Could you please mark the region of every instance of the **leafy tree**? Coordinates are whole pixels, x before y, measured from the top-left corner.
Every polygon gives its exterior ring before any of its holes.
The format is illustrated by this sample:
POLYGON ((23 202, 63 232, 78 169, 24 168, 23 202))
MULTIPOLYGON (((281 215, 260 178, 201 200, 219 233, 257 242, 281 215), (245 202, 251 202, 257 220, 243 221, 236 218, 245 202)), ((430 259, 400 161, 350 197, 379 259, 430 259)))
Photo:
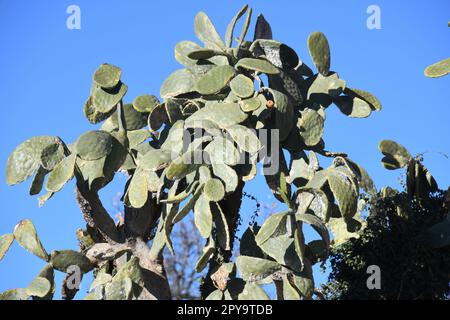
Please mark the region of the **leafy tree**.
POLYGON ((447 299, 450 292, 450 189, 446 192, 439 190, 433 177, 423 164, 421 154, 413 158, 404 147, 392 141, 385 140, 380 143, 380 149, 385 155, 382 163, 388 169, 406 168, 406 181, 405 190, 401 192, 388 187, 384 188, 370 199, 368 210, 369 214, 364 228, 347 241, 331 250, 330 262, 332 270, 329 277, 329 281, 324 287, 327 297, 333 299, 447 299), (372 265, 379 266, 381 273, 381 288, 369 290, 366 283, 368 276, 366 269, 372 265))
MULTIPOLYGON (((101 126, 80 136, 74 144, 67 144, 60 137, 42 136, 31 138, 17 147, 8 159, 6 176, 8 185, 20 183, 33 176, 29 194, 39 194, 44 185, 47 191, 38 198, 41 206, 73 178, 76 183, 76 198, 86 223, 86 229, 77 231, 81 251, 65 250, 46 252, 31 221, 22 219, 11 234, 3 235, 0 241, 0 258, 14 240, 47 263, 28 288, 10 290, 2 294, 2 299, 51 299, 55 290, 54 271, 67 273, 62 285, 65 299, 72 299, 76 292, 77 275, 93 271, 95 278, 86 299, 171 299, 171 294, 162 252, 166 246, 173 252, 171 233, 175 224, 182 220, 193 210, 195 224, 205 242, 195 272, 207 271, 201 286, 202 299, 268 299, 260 285, 274 283, 279 299, 311 299, 315 292, 312 265, 327 259, 330 247, 329 229, 356 231, 362 226, 357 218, 360 189, 373 192, 373 185, 365 170, 342 153, 328 151, 322 138, 327 108, 333 104, 349 117, 363 118, 382 108, 379 101, 368 92, 350 87, 330 67, 330 49, 324 33, 314 31, 308 38, 307 45, 318 73, 314 73, 289 46, 272 39, 272 29, 261 14, 257 20, 253 41, 246 40, 252 9, 245 5, 230 22, 223 41, 206 14, 201 11, 195 18, 195 33, 204 46, 186 40, 175 46, 175 58, 185 67, 172 73, 163 83, 160 90, 161 102, 155 95, 147 94, 137 97, 129 104, 124 102, 127 86, 121 79, 122 71, 114 65, 104 63, 95 71, 90 95, 84 106, 84 114, 91 124, 101 126), (240 255, 233 258, 233 245, 241 215, 240 209, 244 185, 255 177, 258 162, 270 189, 286 210, 268 217, 261 226, 253 225, 245 231, 240 240, 240 255), (114 179, 116 172, 126 173, 129 177, 123 191, 124 218, 116 224, 102 204, 98 192, 114 179), (303 233, 303 224, 310 224, 322 239, 308 242, 303 233), (239 38, 234 36, 236 22, 245 16, 239 38), (333 158, 332 164, 324 169, 319 163, 319 157, 333 158)), ((339 241, 340 233, 335 233, 333 241, 339 241)))

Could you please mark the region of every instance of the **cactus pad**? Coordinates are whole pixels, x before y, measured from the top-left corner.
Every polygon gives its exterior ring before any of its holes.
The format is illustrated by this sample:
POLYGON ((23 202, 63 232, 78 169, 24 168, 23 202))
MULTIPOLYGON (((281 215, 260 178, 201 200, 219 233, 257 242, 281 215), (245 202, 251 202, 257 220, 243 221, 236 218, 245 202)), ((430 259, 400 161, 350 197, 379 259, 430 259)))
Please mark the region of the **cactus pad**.
POLYGON ((330 70, 330 50, 329 46, 328 41, 323 33, 316 31, 311 34, 308 39, 308 48, 314 64, 321 75, 327 76, 330 70))
POLYGON ((239 60, 235 67, 238 68, 242 68, 267 74, 278 74, 279 70, 267 60, 251 58, 244 58, 240 60, 239 60))
POLYGON ((121 73, 122 73, 121 69, 113 65, 105 63, 100 66, 95 72, 93 77, 93 81, 99 86, 105 89, 111 89, 115 87, 119 82, 121 77, 121 73))
POLYGON ((46 261, 48 260, 48 255, 40 241, 35 228, 33 224, 30 220, 21 220, 15 227, 14 232, 14 236, 17 242, 24 248, 31 253, 42 259, 46 261))

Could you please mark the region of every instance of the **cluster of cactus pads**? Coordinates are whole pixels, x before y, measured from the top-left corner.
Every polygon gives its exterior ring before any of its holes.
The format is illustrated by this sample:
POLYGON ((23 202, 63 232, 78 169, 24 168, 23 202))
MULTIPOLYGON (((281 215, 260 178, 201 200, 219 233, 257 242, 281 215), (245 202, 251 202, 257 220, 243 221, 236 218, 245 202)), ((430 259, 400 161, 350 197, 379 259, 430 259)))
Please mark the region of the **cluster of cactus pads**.
MULTIPOLYGON (((406 197, 400 197, 402 201, 398 201, 396 212, 401 217, 406 217, 410 211, 411 201, 413 200, 418 202, 420 206, 425 207, 429 206, 430 202, 430 195, 436 194, 439 190, 436 180, 424 165, 422 155, 412 156, 405 147, 392 140, 382 140, 379 144, 379 150, 383 153, 382 164, 386 169, 393 170, 402 168, 406 169, 405 180, 406 197)), ((432 248, 442 248, 450 245, 450 211, 444 220, 431 226, 427 231, 425 237, 428 246, 432 248)), ((394 197, 400 192, 387 186, 381 189, 379 196, 383 198, 394 197)))
MULTIPOLYGON (((245 5, 227 27, 225 41, 221 38, 207 15, 201 11, 195 18, 195 33, 204 46, 191 41, 182 41, 175 46, 175 59, 185 67, 172 73, 162 84, 159 98, 149 94, 136 97, 130 104, 123 103, 128 86, 121 81, 121 70, 112 64, 103 64, 95 71, 90 96, 84 106, 84 115, 93 126, 102 123, 100 129, 84 133, 74 144, 67 144, 57 137, 43 136, 31 138, 17 147, 7 161, 7 184, 14 185, 34 175, 30 189, 30 195, 38 195, 45 185, 46 193, 38 198, 41 205, 72 179, 76 179, 76 197, 88 227, 77 232, 81 251, 55 251, 49 256, 40 243, 33 225, 27 220, 20 222, 13 234, 3 236, 0 241, 0 259, 14 240, 49 264, 27 288, 6 291, 1 298, 51 298, 54 290, 53 269, 66 272, 69 265, 78 265, 83 273, 93 270, 95 278, 87 299, 169 299, 170 293, 158 292, 165 277, 161 259, 164 246, 172 250, 171 229, 193 209, 196 226, 205 241, 204 253, 198 260, 195 271, 200 272, 210 265, 201 290, 204 299, 269 299, 261 284, 275 283, 279 297, 286 299, 311 299, 315 293, 312 265, 326 260, 330 248, 361 228, 358 203, 361 193, 374 194, 376 190, 365 170, 342 153, 327 151, 322 138, 327 108, 333 104, 349 117, 363 118, 382 108, 379 102, 371 93, 348 86, 330 67, 330 47, 323 33, 313 32, 306 43, 318 74, 305 64, 291 47, 272 39, 272 30, 262 15, 258 17, 253 41, 245 40, 253 11, 245 5), (251 225, 240 238, 240 255, 234 259, 231 253, 240 214, 239 210, 244 184, 256 177, 258 161, 267 164, 279 163, 277 172, 264 173, 268 186, 278 200, 286 205, 286 211, 271 215, 261 226, 251 225), (115 223, 101 204, 97 191, 112 181, 116 172, 125 172, 129 177, 122 200, 125 208, 125 218, 115 223), (303 224, 311 225, 320 235, 320 240, 306 241, 303 231, 303 224), (257 134, 266 129, 269 135, 277 135, 276 151, 257 134), (334 158, 328 168, 321 167, 318 156, 334 158), (242 17, 243 26, 239 36, 235 37, 235 26, 242 17), (199 130, 204 133, 199 137, 193 133, 199 130), (204 161, 189 161, 197 156, 204 161), (148 273, 157 274, 157 282, 148 273)), ((404 164, 408 156, 384 143, 383 148, 388 154, 386 163, 391 166, 404 164)), ((420 175, 426 180, 427 173, 419 166, 420 175)))

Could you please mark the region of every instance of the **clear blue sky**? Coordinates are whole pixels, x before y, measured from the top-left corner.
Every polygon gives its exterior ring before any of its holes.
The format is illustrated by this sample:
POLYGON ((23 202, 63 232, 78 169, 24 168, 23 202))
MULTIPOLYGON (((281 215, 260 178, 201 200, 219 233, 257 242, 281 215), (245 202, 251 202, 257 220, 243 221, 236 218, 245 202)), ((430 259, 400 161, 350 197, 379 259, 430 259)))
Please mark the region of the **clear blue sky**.
MULTIPOLYGON (((39 210, 36 199, 28 196, 28 183, 12 187, 5 185, 5 166, 8 155, 19 143, 34 135, 59 135, 67 142, 73 142, 81 133, 93 129, 83 117, 82 106, 89 93, 92 73, 99 64, 107 61, 123 68, 123 79, 129 86, 128 101, 143 93, 158 93, 160 85, 168 74, 179 67, 173 56, 174 45, 180 40, 195 40, 192 21, 199 10, 207 12, 222 35, 230 19, 245 2, 219 0, 173 1, 132 1, 42 0, 38 1, 0 0, 0 36, 2 47, 0 63, 1 138, 0 161, 0 234, 11 232, 19 219, 30 218, 34 222, 47 250, 77 248, 74 230, 85 225, 73 198, 73 182, 39 210), (66 29, 67 7, 73 3, 81 8, 81 30, 66 29)), ((436 152, 450 153, 450 77, 431 79, 422 76, 426 66, 450 55, 449 1, 384 1, 379 0, 329 1, 248 1, 256 13, 263 13, 272 26, 274 37, 296 49, 303 61, 312 66, 305 42, 310 32, 320 29, 328 37, 332 52, 332 67, 349 85, 373 92, 381 101, 384 109, 367 119, 348 119, 333 106, 328 111, 325 138, 327 149, 346 152, 369 171, 379 187, 386 185, 396 186, 399 173, 382 170, 377 144, 380 139, 391 138, 405 145, 413 154, 427 151, 425 162, 442 189, 450 185, 449 160, 436 152), (367 6, 377 4, 381 10, 381 30, 369 30, 366 26, 367 6)), ((26 287, 44 264, 15 244, 0 265, 0 291, 16 287, 26 287)), ((112 199, 122 188, 124 177, 101 192, 106 206, 112 210, 112 199)), ((269 203, 268 190, 261 187, 260 178, 246 189, 264 202, 269 203)), ((250 213, 254 208, 247 200, 243 210, 250 213)))

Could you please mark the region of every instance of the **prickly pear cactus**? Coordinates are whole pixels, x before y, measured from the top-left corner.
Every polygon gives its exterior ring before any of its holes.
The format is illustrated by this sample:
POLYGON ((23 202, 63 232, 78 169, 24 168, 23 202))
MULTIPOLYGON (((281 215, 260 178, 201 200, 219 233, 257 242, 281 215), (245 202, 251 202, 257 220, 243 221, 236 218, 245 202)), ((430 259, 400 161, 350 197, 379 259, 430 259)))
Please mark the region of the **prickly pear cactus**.
POLYGON ((365 211, 367 217, 363 222, 363 227, 357 232, 342 235, 343 240, 340 245, 333 248, 329 257, 330 271, 328 282, 322 286, 322 291, 327 299, 348 300, 381 300, 446 299, 450 289, 450 276, 448 269, 450 258, 450 189, 446 192, 438 188, 436 181, 423 163, 423 155, 412 156, 405 147, 392 140, 382 140, 379 144, 379 149, 383 154, 382 165, 390 170, 402 170, 404 174, 402 189, 398 190, 385 186, 378 192, 372 193, 365 211), (382 271, 381 285, 378 290, 367 290, 367 267, 375 265, 382 271), (406 269, 409 277, 404 277, 406 269))
MULTIPOLYGON (((381 109, 381 103, 369 92, 351 87, 332 70, 330 44, 322 32, 313 32, 306 43, 317 72, 303 62, 293 48, 272 38, 272 29, 262 15, 258 16, 253 40, 247 35, 252 16, 251 8, 246 5, 232 18, 223 41, 207 14, 201 12, 195 17, 194 30, 200 42, 182 41, 175 46, 175 58, 182 66, 163 81, 159 94, 161 99, 147 92, 125 103, 127 85, 121 81, 122 71, 112 64, 103 64, 95 71, 90 94, 84 106, 84 115, 96 129, 83 134, 72 144, 67 144, 57 137, 36 137, 26 141, 14 150, 7 162, 7 184, 14 185, 33 176, 29 194, 35 195, 46 189, 39 201, 41 206, 73 178, 76 182, 76 198, 87 225, 86 229, 76 231, 81 251, 62 250, 47 254, 30 221, 22 221, 13 233, 0 238, 0 258, 4 255, 14 239, 27 250, 46 261, 47 265, 29 287, 5 292, 1 297, 5 299, 51 298, 54 289, 53 270, 71 275, 69 268, 76 265, 82 274, 94 270, 95 279, 86 299, 170 299, 170 291, 164 271, 162 251, 166 246, 173 251, 170 231, 193 210, 196 225, 206 244, 196 266, 197 273, 208 268, 201 289, 203 299, 269 299, 260 284, 276 284, 280 299, 313 299, 315 292, 312 265, 326 261, 331 246, 336 245, 345 237, 361 228, 358 202, 361 192, 374 192, 374 186, 364 169, 349 159, 345 153, 326 151, 323 136, 327 109, 333 105, 349 117, 364 118, 381 109), (240 214, 239 209, 245 183, 251 183, 261 165, 267 184, 274 196, 286 206, 286 211, 272 215, 261 226, 251 225, 240 238, 240 257, 231 256, 240 214), (118 171, 128 176, 122 200, 125 210, 125 218, 116 224, 102 205, 97 192, 111 182, 118 171), (315 229, 321 239, 307 242, 303 230, 305 223, 315 229), (331 165, 325 168, 320 165, 319 157, 334 157, 331 165), (242 30, 236 34, 236 22, 244 18, 242 30), (143 277, 144 273, 152 273, 156 277, 143 277)), ((408 159, 403 152, 386 148, 390 152, 389 164, 400 166, 408 159)), ((68 299, 75 293, 67 288, 68 299)))

